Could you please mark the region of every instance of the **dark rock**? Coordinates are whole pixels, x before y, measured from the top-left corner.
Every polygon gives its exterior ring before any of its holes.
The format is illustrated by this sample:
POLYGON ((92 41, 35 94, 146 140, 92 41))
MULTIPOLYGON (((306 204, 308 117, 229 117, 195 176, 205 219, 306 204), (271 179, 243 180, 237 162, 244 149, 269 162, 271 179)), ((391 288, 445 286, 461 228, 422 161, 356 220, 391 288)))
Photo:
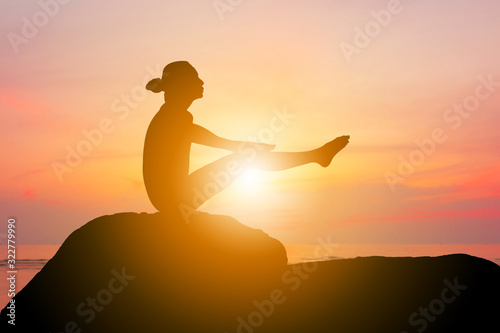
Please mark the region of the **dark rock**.
POLYGON ((286 254, 283 245, 261 231, 246 227, 232 218, 201 213, 191 218, 191 224, 186 224, 176 215, 122 213, 95 219, 71 234, 56 254, 16 297, 16 326, 8 325, 7 308, 2 309, 0 327, 2 332, 246 332, 462 332, 499 331, 500 267, 489 261, 465 255, 455 255, 431 258, 394 258, 370 257, 286 266, 286 254))
MULTIPOLYGON (((282 289, 287 291, 288 301, 278 307, 271 320, 264 322, 262 332, 409 332, 500 332, 500 267, 490 261, 462 254, 435 257, 401 258, 372 257, 338 260, 319 263, 316 269, 309 267, 309 272, 296 290, 292 290, 299 280, 292 283, 290 278, 283 280, 282 289), (293 322, 289 319, 293 313, 293 322)), ((288 273, 288 276, 298 277, 299 274, 288 273)), ((299 265, 303 272, 307 266, 299 265)))

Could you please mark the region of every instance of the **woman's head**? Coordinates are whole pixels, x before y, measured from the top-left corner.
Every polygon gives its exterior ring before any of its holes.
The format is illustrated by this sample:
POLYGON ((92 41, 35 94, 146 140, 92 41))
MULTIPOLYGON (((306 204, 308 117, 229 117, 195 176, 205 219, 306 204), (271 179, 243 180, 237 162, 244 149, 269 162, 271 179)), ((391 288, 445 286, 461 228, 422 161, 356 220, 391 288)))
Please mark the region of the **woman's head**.
POLYGON ((169 64, 163 69, 162 78, 157 78, 152 80, 146 85, 146 89, 156 93, 165 92, 165 98, 188 98, 192 100, 203 97, 203 86, 204 82, 199 78, 196 70, 186 61, 177 61, 169 64))

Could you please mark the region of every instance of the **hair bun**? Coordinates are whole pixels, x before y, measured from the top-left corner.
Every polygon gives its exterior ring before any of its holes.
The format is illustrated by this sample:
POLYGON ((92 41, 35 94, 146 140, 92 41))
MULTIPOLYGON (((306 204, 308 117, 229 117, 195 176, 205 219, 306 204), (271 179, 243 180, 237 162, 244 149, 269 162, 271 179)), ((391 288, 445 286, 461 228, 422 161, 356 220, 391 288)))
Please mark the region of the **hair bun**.
POLYGON ((159 92, 163 91, 162 86, 162 80, 159 78, 155 78, 147 83, 146 88, 146 89, 151 91, 155 93, 159 93, 159 92))

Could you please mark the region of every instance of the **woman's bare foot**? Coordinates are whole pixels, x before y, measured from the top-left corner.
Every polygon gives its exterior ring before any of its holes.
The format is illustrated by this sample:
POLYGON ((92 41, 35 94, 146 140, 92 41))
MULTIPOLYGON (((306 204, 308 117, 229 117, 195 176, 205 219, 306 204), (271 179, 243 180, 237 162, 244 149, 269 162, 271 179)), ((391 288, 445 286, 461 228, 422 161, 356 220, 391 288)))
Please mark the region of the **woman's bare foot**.
POLYGON ((346 146, 349 142, 350 135, 345 135, 337 138, 327 143, 315 151, 317 154, 317 163, 324 167, 329 166, 334 156, 346 146))

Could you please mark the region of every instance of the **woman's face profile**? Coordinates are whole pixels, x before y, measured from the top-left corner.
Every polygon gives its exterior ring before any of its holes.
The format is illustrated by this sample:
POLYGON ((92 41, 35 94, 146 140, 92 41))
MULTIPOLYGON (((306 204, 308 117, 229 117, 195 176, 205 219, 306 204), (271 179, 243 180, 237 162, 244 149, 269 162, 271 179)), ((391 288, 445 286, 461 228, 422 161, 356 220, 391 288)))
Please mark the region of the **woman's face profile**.
POLYGON ((204 81, 200 79, 198 73, 193 69, 194 72, 189 80, 189 84, 186 88, 192 91, 194 95, 198 96, 195 98, 199 98, 203 97, 204 87, 203 89, 204 81))
POLYGON ((185 96, 194 99, 202 98, 204 89, 203 86, 204 82, 199 78, 198 73, 193 67, 186 67, 181 71, 175 73, 175 80, 173 77, 170 84, 171 88, 166 90, 166 91, 185 96))

